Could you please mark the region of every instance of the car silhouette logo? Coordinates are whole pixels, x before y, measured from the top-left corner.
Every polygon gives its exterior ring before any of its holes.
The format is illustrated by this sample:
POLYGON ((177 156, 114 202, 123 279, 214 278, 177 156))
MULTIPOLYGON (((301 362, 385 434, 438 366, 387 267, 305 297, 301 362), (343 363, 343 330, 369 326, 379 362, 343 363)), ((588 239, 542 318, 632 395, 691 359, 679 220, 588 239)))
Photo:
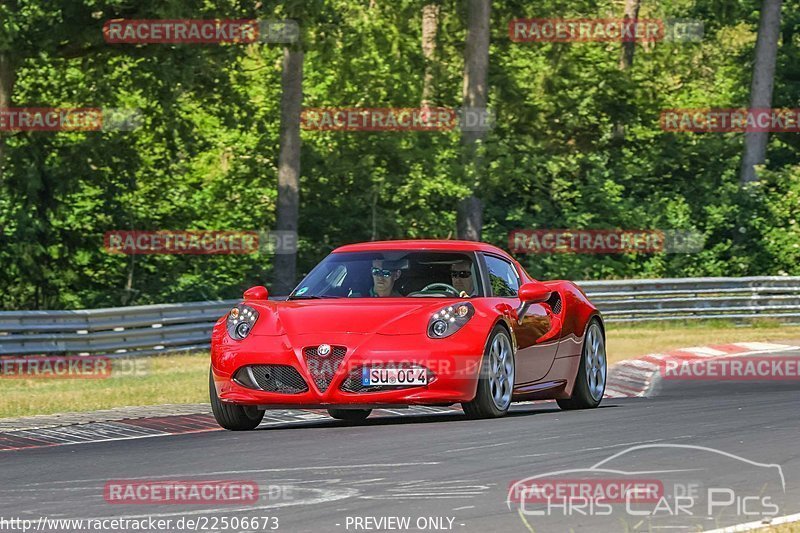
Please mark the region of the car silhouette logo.
POLYGON ((317 355, 323 357, 325 357, 329 355, 331 351, 331 346, 327 344, 322 344, 318 346, 317 351, 317 355))

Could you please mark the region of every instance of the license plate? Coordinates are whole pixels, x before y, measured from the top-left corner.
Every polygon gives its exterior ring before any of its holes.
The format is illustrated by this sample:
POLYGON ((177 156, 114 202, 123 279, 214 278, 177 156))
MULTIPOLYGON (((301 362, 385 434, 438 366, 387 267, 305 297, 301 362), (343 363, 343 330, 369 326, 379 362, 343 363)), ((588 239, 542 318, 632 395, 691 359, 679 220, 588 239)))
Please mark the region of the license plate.
POLYGON ((390 386, 411 386, 427 385, 428 381, 427 370, 423 368, 392 368, 364 367, 362 374, 362 385, 367 386, 379 385, 390 386))

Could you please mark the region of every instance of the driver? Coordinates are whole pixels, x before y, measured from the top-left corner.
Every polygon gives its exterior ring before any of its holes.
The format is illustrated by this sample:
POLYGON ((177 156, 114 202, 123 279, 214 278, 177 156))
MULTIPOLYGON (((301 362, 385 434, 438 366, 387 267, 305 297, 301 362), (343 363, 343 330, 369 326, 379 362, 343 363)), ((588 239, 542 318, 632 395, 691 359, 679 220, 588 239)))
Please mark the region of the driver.
POLYGON ((384 261, 375 259, 372 263, 372 271, 373 286, 370 290, 370 296, 375 297, 400 297, 402 296, 394 287, 396 280, 400 277, 401 273, 399 269, 389 268, 383 266, 390 267, 394 266, 387 261, 384 265, 384 261))
POLYGON ((474 296, 475 294, 475 289, 474 278, 472 272, 472 263, 466 260, 451 264, 451 274, 452 286, 459 291, 461 297, 474 296))

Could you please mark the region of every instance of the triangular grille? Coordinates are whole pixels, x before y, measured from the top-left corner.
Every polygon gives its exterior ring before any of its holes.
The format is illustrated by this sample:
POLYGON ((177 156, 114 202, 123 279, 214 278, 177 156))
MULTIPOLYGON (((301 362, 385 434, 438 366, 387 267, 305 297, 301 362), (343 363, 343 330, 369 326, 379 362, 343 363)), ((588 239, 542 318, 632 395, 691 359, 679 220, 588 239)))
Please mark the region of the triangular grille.
POLYGON ((324 392, 329 387, 334 375, 341 365, 344 360, 347 351, 345 347, 341 346, 331 346, 331 352, 326 356, 320 356, 317 351, 318 346, 305 347, 303 352, 307 368, 316 386, 320 392, 324 392))

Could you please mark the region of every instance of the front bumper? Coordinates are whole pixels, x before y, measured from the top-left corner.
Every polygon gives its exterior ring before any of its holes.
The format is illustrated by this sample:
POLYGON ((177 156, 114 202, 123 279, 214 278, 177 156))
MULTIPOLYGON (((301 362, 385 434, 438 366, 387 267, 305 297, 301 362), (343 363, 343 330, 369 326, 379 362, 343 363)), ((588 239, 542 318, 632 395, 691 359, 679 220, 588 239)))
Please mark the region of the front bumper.
POLYGON ((446 339, 429 339, 426 334, 402 335, 353 334, 327 334, 319 333, 287 336, 251 336, 242 341, 233 341, 219 325, 212 336, 211 368, 216 391, 221 401, 245 405, 256 405, 262 408, 321 408, 339 406, 355 407, 387 405, 428 405, 458 403, 472 400, 475 396, 483 349, 465 335, 460 339, 458 334, 446 339), (401 366, 410 364, 425 367, 434 378, 426 385, 376 391, 348 392, 345 382, 353 371, 358 372, 365 366, 401 366), (244 386, 232 378, 245 365, 291 365, 307 383, 307 391, 290 394, 263 391, 244 386), (325 391, 318 386, 303 352, 305 348, 321 344, 346 347, 347 352, 325 391))

